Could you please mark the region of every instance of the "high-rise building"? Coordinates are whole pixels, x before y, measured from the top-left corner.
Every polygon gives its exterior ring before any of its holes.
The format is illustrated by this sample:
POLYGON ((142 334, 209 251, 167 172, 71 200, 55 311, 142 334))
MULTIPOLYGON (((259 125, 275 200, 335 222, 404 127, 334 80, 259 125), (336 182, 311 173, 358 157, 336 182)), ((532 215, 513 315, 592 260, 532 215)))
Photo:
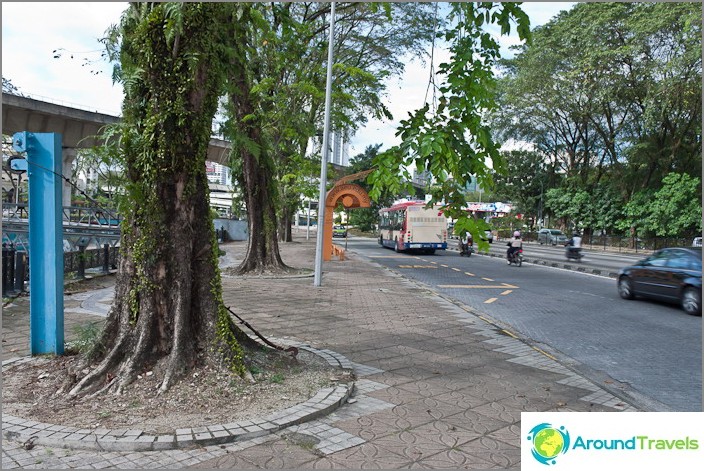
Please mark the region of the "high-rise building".
POLYGON ((207 178, 209 182, 224 185, 231 185, 231 172, 230 168, 217 163, 213 162, 206 161, 206 172, 207 178))
POLYGON ((336 165, 344 167, 349 166, 349 143, 344 140, 343 132, 335 131, 332 133, 331 144, 331 157, 330 162, 336 165))
POLYGON ((342 166, 342 134, 338 131, 334 131, 333 135, 332 163, 338 165, 342 166))

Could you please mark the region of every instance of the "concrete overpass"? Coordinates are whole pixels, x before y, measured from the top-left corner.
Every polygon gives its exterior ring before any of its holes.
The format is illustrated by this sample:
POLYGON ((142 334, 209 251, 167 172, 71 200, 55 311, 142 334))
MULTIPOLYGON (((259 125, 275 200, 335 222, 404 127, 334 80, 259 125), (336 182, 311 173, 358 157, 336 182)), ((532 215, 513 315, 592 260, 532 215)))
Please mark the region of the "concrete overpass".
MULTIPOLYGON (((100 132, 101 128, 109 124, 118 122, 122 118, 94 111, 89 111, 39 100, 32 98, 2 93, 2 133, 11 136, 16 132, 27 131, 35 133, 61 133, 63 140, 63 150, 62 155, 64 175, 70 178, 70 170, 78 149, 95 147, 103 143, 96 137, 100 132)), ((229 152, 231 147, 229 142, 219 139, 213 138, 210 143, 206 160, 219 163, 225 165, 229 165, 229 152)), ((64 205, 70 205, 71 188, 64 181, 63 196, 64 205)))

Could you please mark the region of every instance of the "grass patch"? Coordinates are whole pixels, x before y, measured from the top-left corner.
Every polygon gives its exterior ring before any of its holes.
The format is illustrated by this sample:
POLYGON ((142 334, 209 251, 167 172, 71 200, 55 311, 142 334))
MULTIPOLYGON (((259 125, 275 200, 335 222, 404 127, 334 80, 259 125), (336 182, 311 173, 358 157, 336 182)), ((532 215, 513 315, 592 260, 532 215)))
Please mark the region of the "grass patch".
POLYGON ((73 328, 76 339, 65 344, 65 350, 74 351, 83 354, 93 354, 99 346, 101 328, 97 322, 95 323, 88 323, 81 325, 77 325, 73 328))
POLYGON ((284 382, 284 375, 280 373, 276 373, 270 377, 270 381, 277 384, 280 384, 284 382))

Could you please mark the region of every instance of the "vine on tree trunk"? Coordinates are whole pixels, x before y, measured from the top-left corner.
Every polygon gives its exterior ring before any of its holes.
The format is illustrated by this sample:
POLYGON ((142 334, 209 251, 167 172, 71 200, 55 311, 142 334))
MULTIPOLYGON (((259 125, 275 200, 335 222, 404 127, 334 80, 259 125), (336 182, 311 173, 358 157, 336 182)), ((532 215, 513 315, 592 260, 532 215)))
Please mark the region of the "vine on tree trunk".
POLYGON ((219 3, 133 3, 113 39, 121 41, 117 54, 121 65, 119 75, 126 87, 119 145, 127 175, 128 204, 120 209, 123 215, 120 264, 118 268, 115 299, 102 336, 96 364, 85 370, 85 363, 70 381, 69 395, 120 393, 144 370, 151 369, 163 376, 160 391, 166 390, 192 368, 226 362, 230 370, 241 376, 245 374, 244 352, 239 342, 246 337, 234 324, 223 305, 217 241, 209 209, 205 163, 213 118, 225 76, 221 48, 226 42, 221 24, 231 20, 232 6, 219 3))

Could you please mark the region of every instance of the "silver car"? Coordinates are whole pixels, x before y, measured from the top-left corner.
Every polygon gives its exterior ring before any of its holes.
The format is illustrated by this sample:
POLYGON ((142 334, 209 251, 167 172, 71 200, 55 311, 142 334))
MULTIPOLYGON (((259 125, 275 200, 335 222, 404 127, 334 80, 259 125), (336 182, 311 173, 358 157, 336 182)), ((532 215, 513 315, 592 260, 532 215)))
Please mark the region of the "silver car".
POLYGON ((539 244, 550 244, 554 246, 559 244, 564 245, 568 240, 565 234, 561 231, 556 229, 552 229, 544 228, 539 231, 537 238, 539 244))

